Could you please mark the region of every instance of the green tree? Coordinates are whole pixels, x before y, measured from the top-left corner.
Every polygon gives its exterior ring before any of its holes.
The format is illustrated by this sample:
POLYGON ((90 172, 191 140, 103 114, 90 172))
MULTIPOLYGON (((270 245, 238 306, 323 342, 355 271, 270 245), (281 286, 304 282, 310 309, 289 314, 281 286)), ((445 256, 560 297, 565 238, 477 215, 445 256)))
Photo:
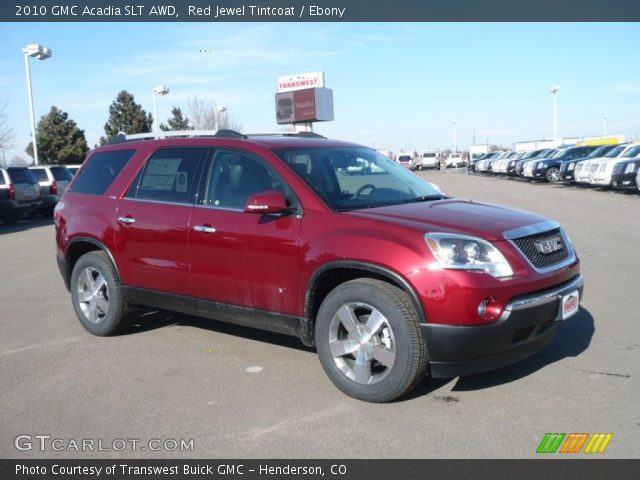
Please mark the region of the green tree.
POLYGON ((160 129, 164 131, 172 131, 193 130, 189 123, 189 119, 183 116, 181 109, 178 107, 173 107, 171 111, 172 116, 168 120, 168 126, 163 123, 160 124, 160 129))
POLYGON ((123 90, 117 95, 116 100, 109 106, 109 118, 104 127, 106 136, 100 138, 100 144, 103 145, 120 133, 130 134, 147 133, 151 131, 152 125, 152 115, 146 113, 142 107, 134 101, 134 96, 127 91, 123 90))
MULTIPOLYGON (((38 152, 39 162, 45 164, 75 164, 83 161, 88 151, 88 147, 84 131, 79 129, 75 121, 69 119, 68 114, 53 105, 48 114, 42 117, 38 123, 36 131, 38 146, 38 152)), ((33 144, 31 141, 25 150, 27 154, 33 157, 33 144)))

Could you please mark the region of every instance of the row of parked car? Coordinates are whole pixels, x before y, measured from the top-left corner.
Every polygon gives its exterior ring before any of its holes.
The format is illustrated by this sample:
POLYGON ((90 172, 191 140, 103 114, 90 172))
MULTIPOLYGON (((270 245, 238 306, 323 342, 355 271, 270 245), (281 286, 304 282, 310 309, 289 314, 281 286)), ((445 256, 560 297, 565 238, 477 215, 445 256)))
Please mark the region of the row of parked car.
POLYGON ((75 172, 79 169, 79 165, 45 165, 41 166, 0 168, 0 221, 7 223, 14 223, 23 217, 40 214, 51 216, 54 208, 65 191, 75 172))
POLYGON ((475 159, 468 164, 469 171, 491 174, 518 176, 531 180, 540 180, 554 183, 566 182, 593 185, 621 189, 640 190, 640 143, 625 143, 616 145, 584 146, 549 148, 526 152, 492 152, 475 159))

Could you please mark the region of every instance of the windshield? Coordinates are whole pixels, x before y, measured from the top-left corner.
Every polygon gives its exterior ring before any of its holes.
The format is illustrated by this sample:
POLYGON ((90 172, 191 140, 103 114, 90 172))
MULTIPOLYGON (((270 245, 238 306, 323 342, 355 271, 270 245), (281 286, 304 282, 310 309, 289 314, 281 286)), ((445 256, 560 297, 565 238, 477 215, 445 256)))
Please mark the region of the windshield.
POLYGON ((602 156, 609 151, 612 147, 610 146, 600 146, 589 154, 586 158, 596 158, 602 156))
POLYGON ((637 145, 632 147, 625 151, 622 157, 627 158, 633 158, 639 155, 640 155, 640 145, 637 145))
POLYGON ((616 157, 623 151, 627 148, 627 145, 618 145, 617 147, 613 148, 610 152, 605 155, 605 157, 610 158, 614 158, 616 157))
POLYGON ((550 149, 548 150, 547 150, 537 157, 538 158, 551 158, 560 151, 554 149, 550 149))
POLYGON ((423 153, 422 156, 424 158, 431 158, 436 157, 436 154, 434 153, 423 153))
POLYGON ((401 155, 398 157, 398 161, 411 161, 412 157, 409 155, 401 155))
POLYGON ((328 206, 337 211, 342 211, 447 198, 436 187, 415 174, 373 150, 363 147, 320 147, 322 148, 280 149, 274 151, 328 206))
POLYGON ((32 172, 26 168, 9 168, 7 170, 11 183, 17 184, 28 183, 28 184, 37 183, 36 179, 32 172))

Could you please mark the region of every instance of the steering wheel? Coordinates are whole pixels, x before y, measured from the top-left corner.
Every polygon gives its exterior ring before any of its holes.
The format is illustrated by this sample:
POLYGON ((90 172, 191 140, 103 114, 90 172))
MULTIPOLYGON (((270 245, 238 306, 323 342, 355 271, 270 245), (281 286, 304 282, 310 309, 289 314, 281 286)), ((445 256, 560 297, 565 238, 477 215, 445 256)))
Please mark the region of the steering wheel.
POLYGON ((376 188, 376 186, 372 184, 366 184, 362 186, 354 193, 354 197, 357 197, 361 195, 365 190, 370 189, 371 189, 371 194, 376 188))

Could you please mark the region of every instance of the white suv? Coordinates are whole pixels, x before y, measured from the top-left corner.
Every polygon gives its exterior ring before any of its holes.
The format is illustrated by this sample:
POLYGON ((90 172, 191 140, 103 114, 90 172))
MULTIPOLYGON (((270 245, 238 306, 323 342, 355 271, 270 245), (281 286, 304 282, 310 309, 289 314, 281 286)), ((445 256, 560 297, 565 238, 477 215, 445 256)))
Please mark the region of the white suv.
POLYGON ((440 155, 439 151, 435 150, 423 150, 419 155, 415 163, 415 167, 419 170, 426 169, 440 169, 440 155))
POLYGON ((451 153, 448 157, 445 162, 445 167, 456 167, 464 166, 464 161, 461 154, 459 153, 451 153))

